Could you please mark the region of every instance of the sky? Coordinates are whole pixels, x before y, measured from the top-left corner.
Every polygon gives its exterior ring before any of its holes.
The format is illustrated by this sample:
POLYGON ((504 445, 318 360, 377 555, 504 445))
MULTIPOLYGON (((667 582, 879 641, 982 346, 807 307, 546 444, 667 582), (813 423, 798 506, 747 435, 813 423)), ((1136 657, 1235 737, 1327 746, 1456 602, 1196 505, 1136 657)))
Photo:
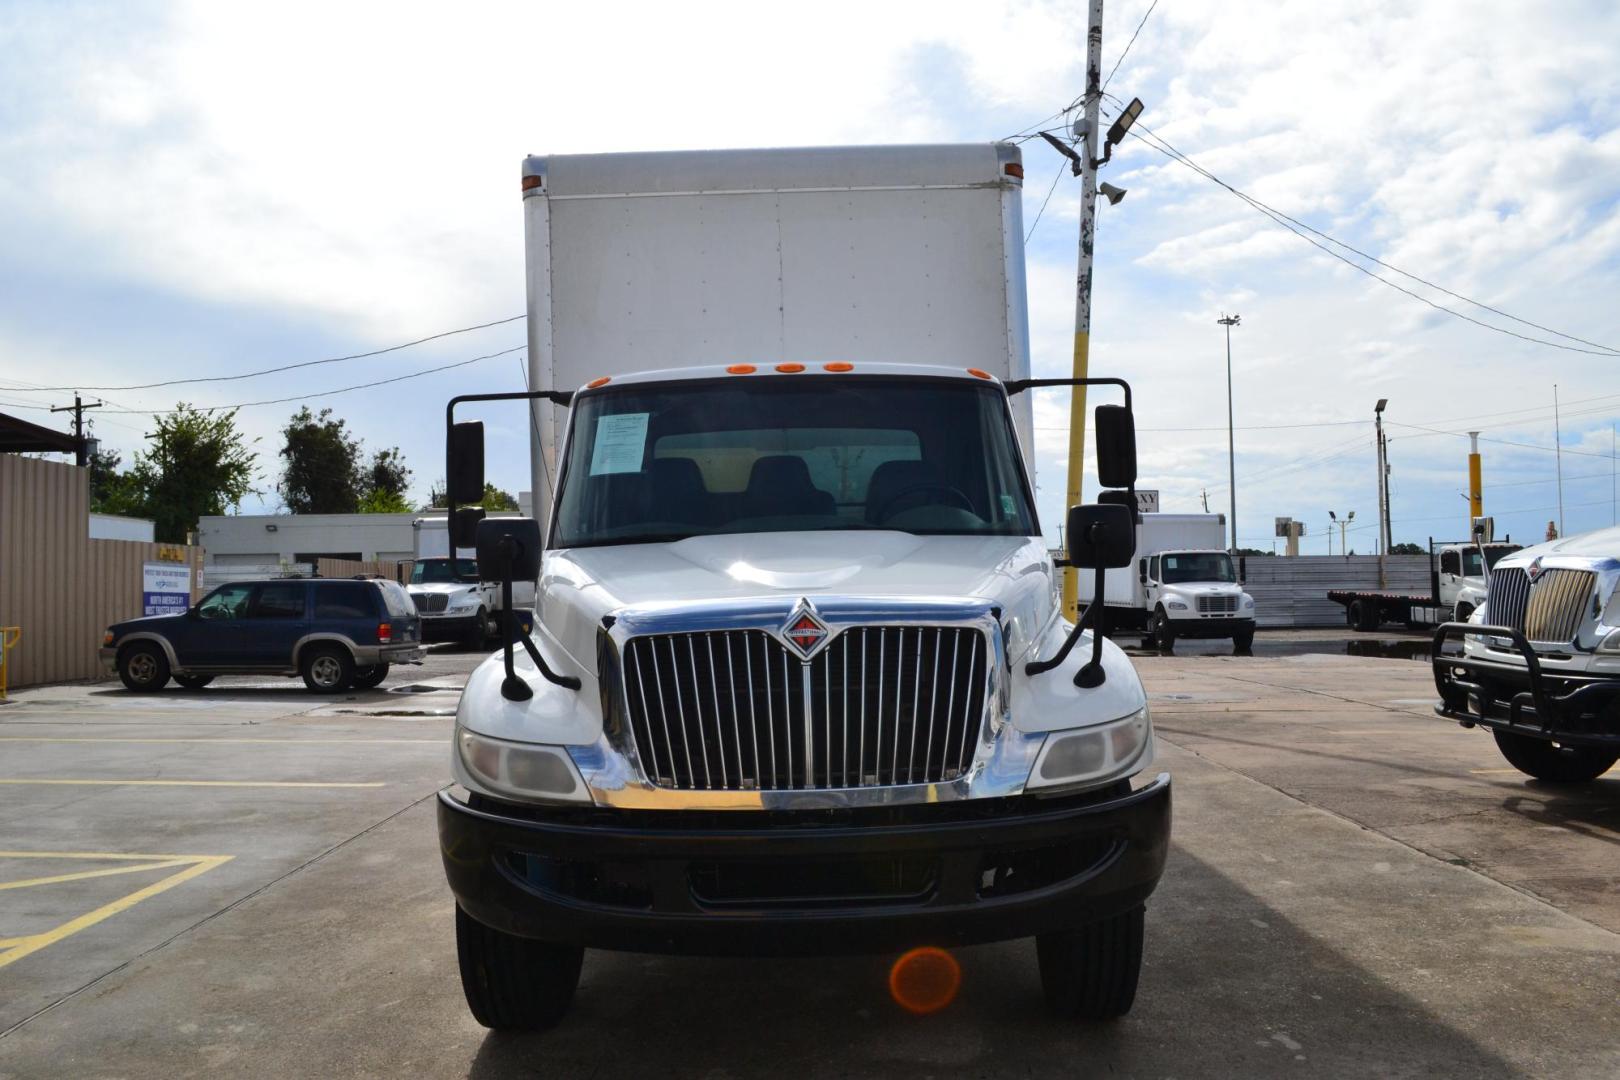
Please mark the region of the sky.
MULTIPOLYGON (((521 352, 346 395, 322 393, 521 347, 520 321, 375 356, 246 380, 228 375, 367 351, 524 312, 519 165, 524 154, 725 147, 997 140, 1047 125, 1084 90, 1085 3, 592 4, 103 4, 6 0, 0 14, 0 411, 62 426, 65 418, 33 410, 72 402, 69 387, 127 387, 184 378, 217 380, 163 388, 96 391, 95 434, 129 460, 151 427, 150 410, 299 398, 344 418, 369 449, 401 447, 420 499, 442 475, 442 405, 451 394, 520 388, 521 352)), ((1620 411, 1620 7, 1611 3, 1231 2, 1116 0, 1104 12, 1105 109, 1141 97, 1140 130, 1266 206, 1388 264, 1382 267, 1312 234, 1335 258, 1143 139, 1128 138, 1099 176, 1130 194, 1098 211, 1091 370, 1134 383, 1142 477, 1170 513, 1229 509, 1224 314, 1242 315, 1230 338, 1239 543, 1270 551, 1276 516, 1305 522, 1304 552, 1340 550, 1327 513, 1356 511, 1349 547, 1372 551, 1377 511, 1372 405, 1386 397, 1394 541, 1457 538, 1467 531, 1467 430, 1481 431, 1487 513, 1515 540, 1540 540, 1561 499, 1566 536, 1614 521, 1614 430, 1620 411)), ((1072 341, 1079 185, 1039 139, 1023 144, 1032 360, 1037 375, 1067 375, 1072 341)), ((1041 520, 1055 539, 1064 493, 1067 403, 1054 391, 1037 403, 1036 469, 1041 520)), ((279 431, 300 401, 243 407, 237 418, 260 452, 259 490, 242 512, 275 511, 279 431)), ((490 479, 511 491, 528 486, 521 417, 491 430, 490 479)))

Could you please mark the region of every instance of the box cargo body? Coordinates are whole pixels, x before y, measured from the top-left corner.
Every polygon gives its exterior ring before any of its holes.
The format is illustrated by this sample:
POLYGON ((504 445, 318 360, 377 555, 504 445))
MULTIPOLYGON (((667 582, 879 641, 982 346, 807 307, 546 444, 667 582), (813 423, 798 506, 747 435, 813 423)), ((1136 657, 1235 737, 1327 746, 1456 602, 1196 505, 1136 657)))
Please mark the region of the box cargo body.
MULTIPOLYGON (((1010 143, 704 151, 529 157, 523 169, 528 276, 530 386, 572 390, 596 378, 630 372, 721 364, 874 362, 980 368, 1005 380, 1026 377, 1029 369, 1019 150, 1010 143)), ((550 501, 562 410, 540 402, 533 407, 532 481, 537 509, 550 501)), ((1015 423, 1027 463, 1033 465, 1032 403, 1023 395, 1015 401, 1015 423)))

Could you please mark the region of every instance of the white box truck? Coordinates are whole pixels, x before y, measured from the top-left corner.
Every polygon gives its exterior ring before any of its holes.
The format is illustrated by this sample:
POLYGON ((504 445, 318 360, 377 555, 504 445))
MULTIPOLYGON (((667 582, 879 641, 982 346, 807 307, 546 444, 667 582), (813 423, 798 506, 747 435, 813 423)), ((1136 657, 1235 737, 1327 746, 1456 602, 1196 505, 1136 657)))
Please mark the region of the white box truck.
MULTIPOLYGON (((1131 566, 1108 571, 1104 595, 1112 628, 1143 631, 1144 643, 1171 650, 1176 639, 1231 638, 1238 652, 1251 649, 1256 625, 1254 599, 1242 590, 1234 561, 1225 549, 1225 516, 1221 514, 1179 514, 1149 513, 1140 515, 1136 549, 1131 566)), ((1081 575, 1079 594, 1082 605, 1093 602, 1090 583, 1081 575)))
MULTIPOLYGON (((459 547, 452 558, 447 516, 434 515, 413 520, 415 558, 406 587, 420 618, 424 641, 457 640, 478 648, 499 634, 510 619, 498 586, 479 578, 474 549, 459 547)), ((535 596, 535 584, 531 581, 514 583, 513 609, 521 620, 526 621, 535 596)))
MULTIPOLYGON (((540 575, 536 628, 472 673, 458 707, 450 766, 456 783, 438 798, 440 845, 454 897, 460 971, 472 1015, 491 1028, 544 1028, 567 1011, 587 948, 742 955, 907 950, 1034 936, 1045 997, 1059 1016, 1107 1018, 1131 1008, 1144 941, 1144 904, 1163 871, 1170 827, 1170 777, 1147 771, 1154 753, 1146 695, 1126 656, 1100 633, 1063 622, 1033 497, 1030 393, 1074 381, 1029 379, 1018 151, 1003 144, 530 157, 523 165, 532 392, 457 397, 450 402, 447 471, 457 540, 476 528, 480 574, 503 583, 540 575), (466 417, 505 397, 532 409, 537 520, 462 518, 483 487, 481 427, 466 417)), ((1110 503, 1069 510, 1067 557, 1087 574, 1131 561, 1131 512, 1110 503)), ((1128 386, 1098 379, 1097 466, 1106 483, 1134 499, 1135 447, 1128 386)))

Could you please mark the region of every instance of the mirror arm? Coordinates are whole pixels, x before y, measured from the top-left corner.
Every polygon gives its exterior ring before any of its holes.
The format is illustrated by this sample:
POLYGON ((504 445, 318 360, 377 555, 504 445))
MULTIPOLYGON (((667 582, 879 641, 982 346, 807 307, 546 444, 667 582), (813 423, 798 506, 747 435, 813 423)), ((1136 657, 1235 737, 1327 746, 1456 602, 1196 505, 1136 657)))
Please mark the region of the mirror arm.
POLYGON ((1125 380, 1114 378, 1088 378, 1084 379, 1064 378, 1032 378, 1028 379, 1007 380, 1003 385, 1009 398, 1028 389, 1045 387, 1109 385, 1121 387, 1124 394, 1124 403, 1127 410, 1132 410, 1132 401, 1131 388, 1125 380))
MULTIPOLYGON (((507 571, 502 578, 502 599, 505 616, 503 631, 503 659, 505 674, 501 687, 502 696, 508 700, 519 701, 531 699, 534 693, 527 683, 516 674, 514 667, 513 628, 515 621, 513 614, 513 583, 510 569, 512 562, 509 552, 506 562, 507 571)), ((560 675, 552 670, 528 635, 523 635, 521 639, 526 651, 543 677, 554 684, 577 692, 583 683, 577 677, 560 675)), ((503 543, 509 546, 512 542, 509 538, 503 543)))
MULTIPOLYGON (((543 390, 539 391, 495 393, 459 395, 451 398, 446 407, 446 431, 452 430, 455 422, 455 409, 458 403, 483 401, 536 400, 546 400, 565 408, 570 407, 575 392, 560 390, 543 390)), ((447 524, 455 515, 456 503, 447 483, 446 500, 446 510, 447 524)), ((507 666, 510 672, 510 661, 507 666)))

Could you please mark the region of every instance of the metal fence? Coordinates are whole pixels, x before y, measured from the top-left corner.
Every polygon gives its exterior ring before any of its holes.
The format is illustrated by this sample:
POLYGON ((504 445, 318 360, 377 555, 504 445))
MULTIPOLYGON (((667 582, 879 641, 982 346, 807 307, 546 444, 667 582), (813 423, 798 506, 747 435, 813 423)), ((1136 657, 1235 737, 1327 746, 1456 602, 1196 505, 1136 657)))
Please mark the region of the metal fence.
POLYGON ((143 615, 143 569, 148 562, 192 567, 192 600, 199 596, 199 548, 132 541, 91 539, 88 534, 89 493, 86 469, 51 461, 0 453, 0 625, 21 627, 21 638, 10 654, 10 686, 93 678, 102 674, 97 655, 103 631, 108 624, 143 615))
POLYGON ((1258 626, 1274 628, 1340 626, 1345 625, 1345 608, 1327 599, 1329 589, 1380 590, 1428 595, 1431 589, 1429 557, 1425 555, 1353 556, 1244 557, 1240 573, 1250 594, 1254 596, 1258 626), (1380 585, 1380 561, 1384 566, 1384 584, 1380 585))

